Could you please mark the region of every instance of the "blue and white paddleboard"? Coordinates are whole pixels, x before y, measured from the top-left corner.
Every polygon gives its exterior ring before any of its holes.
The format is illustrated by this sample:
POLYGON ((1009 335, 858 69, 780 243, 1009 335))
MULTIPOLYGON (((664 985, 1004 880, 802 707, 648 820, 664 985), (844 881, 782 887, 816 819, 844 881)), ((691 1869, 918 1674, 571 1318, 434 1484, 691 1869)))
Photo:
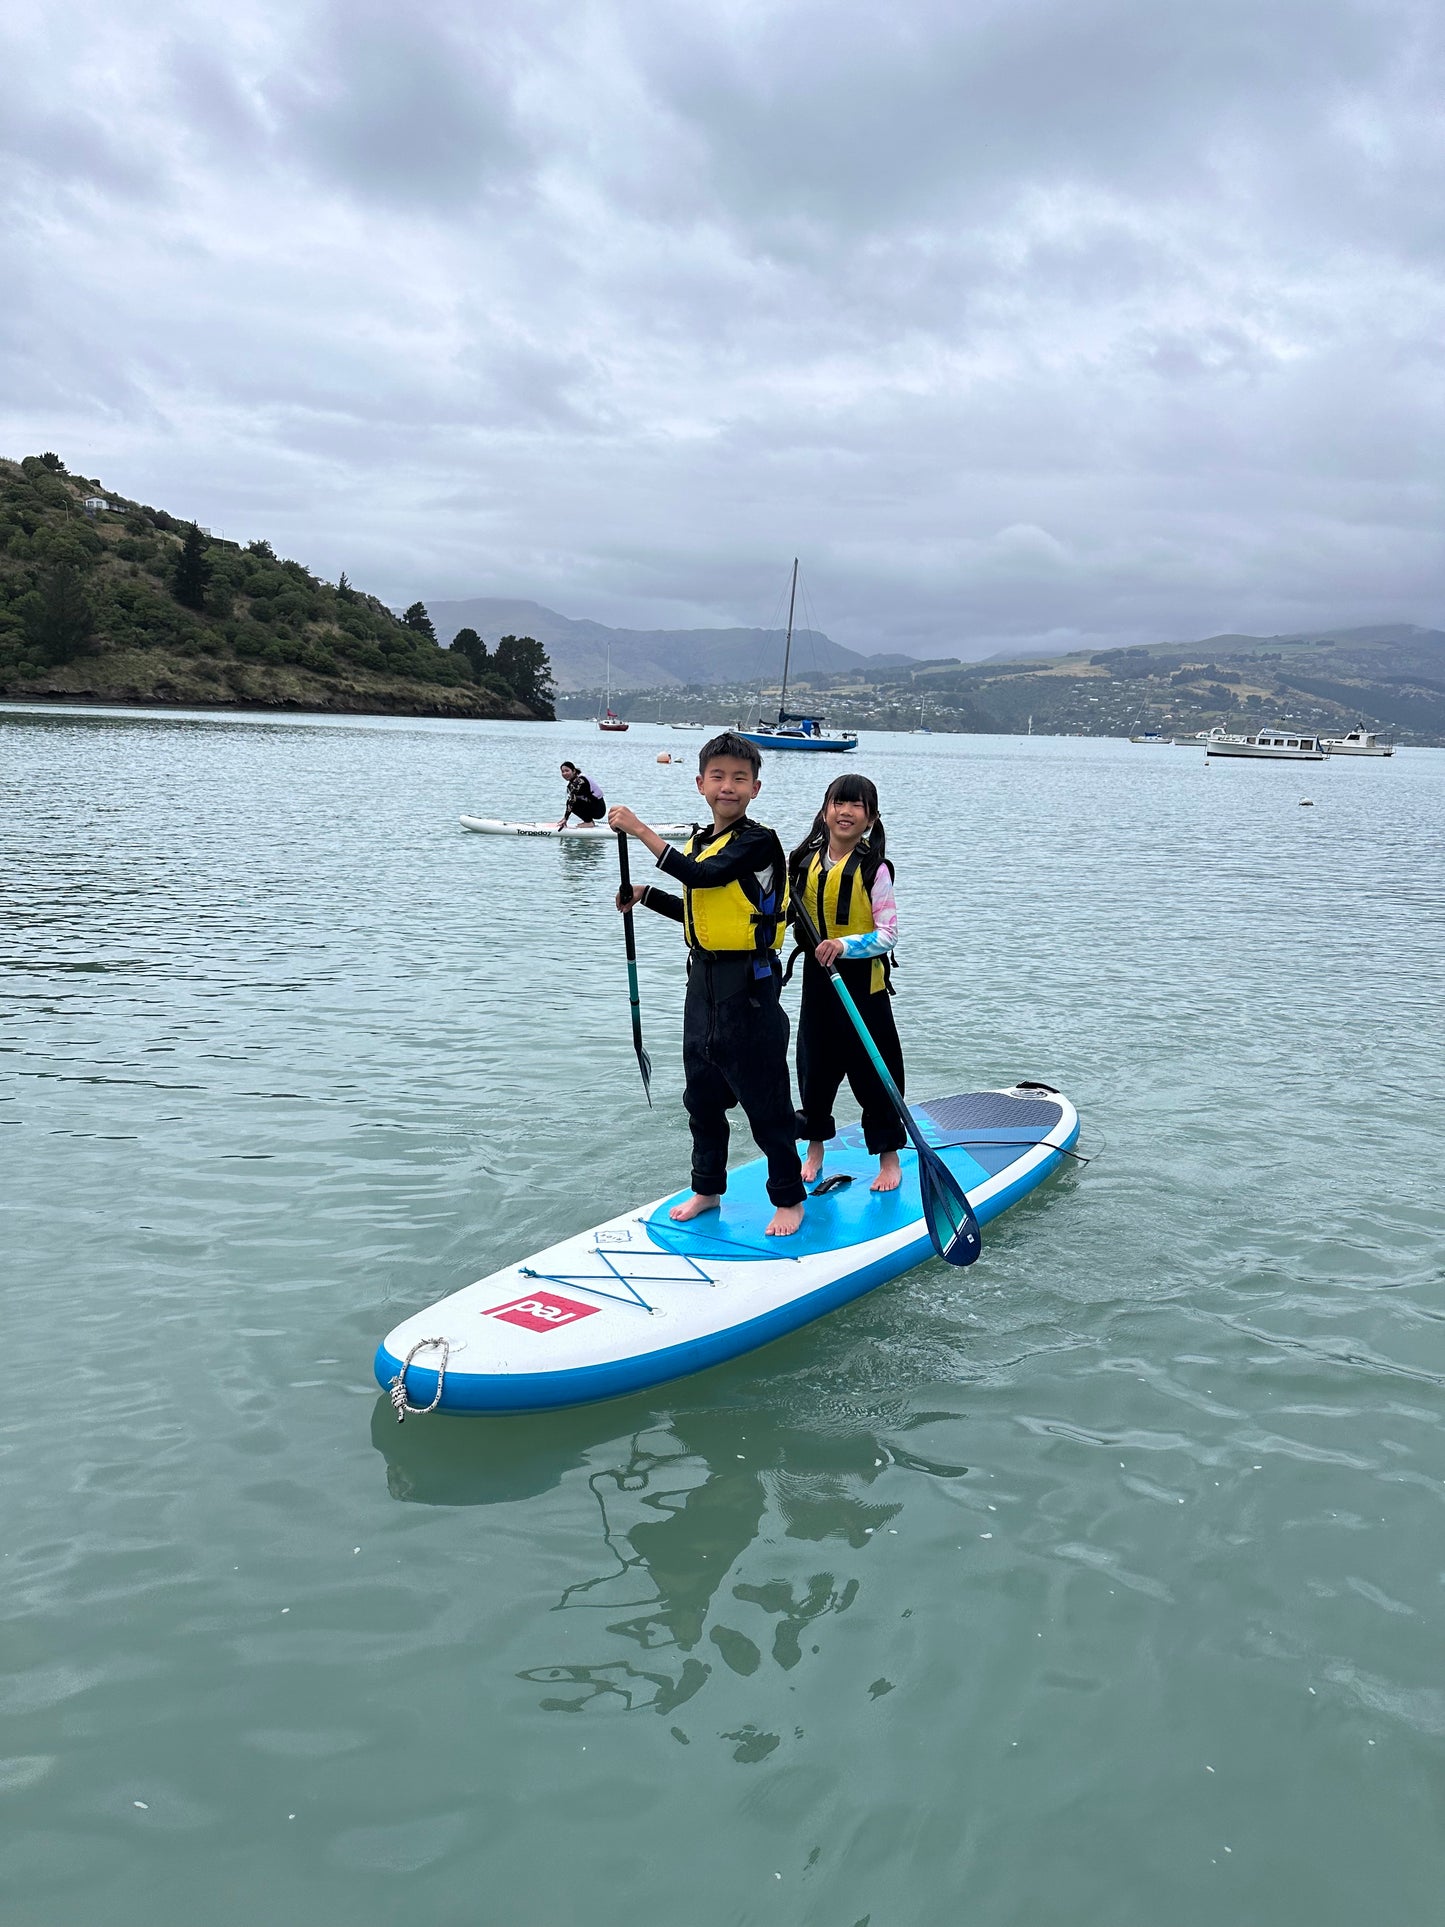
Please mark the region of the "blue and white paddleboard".
MULTIPOLYGON (((539 838, 555 840, 596 841, 615 839, 615 834, 604 821, 582 824, 572 824, 560 830, 555 821, 525 822, 480 818, 464 814, 458 819, 462 828, 473 832, 492 835, 539 838)), ((684 841, 691 833, 689 825, 679 824, 656 825, 656 833, 669 841, 684 841)))
MULTIPOLYGON (((891 1194, 868 1189, 877 1167, 855 1125, 829 1144, 824 1178, 850 1177, 850 1183, 809 1198, 802 1230, 787 1239, 763 1235, 770 1213, 762 1158, 734 1170, 720 1210, 682 1225, 667 1216, 686 1190, 615 1218, 469 1285, 399 1324, 377 1349, 374 1372, 403 1417, 407 1411, 520 1412, 572 1405, 648 1388, 749 1352, 905 1272, 931 1255, 912 1148, 901 1153, 903 1184, 891 1194)), ((910 1107, 923 1133, 963 1185, 981 1226, 1018 1201, 1060 1165, 1079 1133, 1074 1105, 1046 1086, 1024 1086, 938 1098, 910 1107)))

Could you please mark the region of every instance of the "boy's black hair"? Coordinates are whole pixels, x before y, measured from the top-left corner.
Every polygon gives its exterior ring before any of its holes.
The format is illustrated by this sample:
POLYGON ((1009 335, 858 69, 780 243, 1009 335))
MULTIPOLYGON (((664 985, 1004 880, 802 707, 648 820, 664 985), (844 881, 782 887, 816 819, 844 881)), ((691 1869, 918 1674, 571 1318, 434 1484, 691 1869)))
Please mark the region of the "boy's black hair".
POLYGON ((725 730, 705 744, 699 754, 698 774, 702 775, 712 760, 723 759, 743 761, 750 766, 755 781, 761 777, 761 754, 756 746, 734 731, 725 730))

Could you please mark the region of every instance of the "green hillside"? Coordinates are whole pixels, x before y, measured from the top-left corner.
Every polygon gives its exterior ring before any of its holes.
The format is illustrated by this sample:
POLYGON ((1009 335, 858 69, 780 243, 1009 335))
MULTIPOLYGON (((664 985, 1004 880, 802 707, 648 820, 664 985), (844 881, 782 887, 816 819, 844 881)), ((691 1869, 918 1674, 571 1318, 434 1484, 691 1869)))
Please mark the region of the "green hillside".
POLYGON ((456 640, 465 647, 440 647, 420 603, 399 618, 379 600, 348 585, 324 583, 298 562, 278 558, 264 540, 241 545, 215 538, 163 511, 114 495, 97 480, 70 475, 56 455, 0 461, 0 695, 187 706, 226 706, 550 720, 552 689, 547 655, 530 637, 503 637, 492 652, 469 630, 456 640))
POLYGON ((870 686, 850 687, 842 677, 819 678, 834 723, 908 728, 924 713, 930 729, 1017 733, 1032 726, 1038 734, 1122 735, 1145 730, 1186 736, 1219 724, 1238 732, 1281 721, 1336 736, 1359 722, 1405 745, 1445 745, 1445 633, 1407 625, 1268 637, 1221 635, 1194 642, 1110 649, 1042 660, 996 658, 980 663, 922 663, 874 677, 870 686))

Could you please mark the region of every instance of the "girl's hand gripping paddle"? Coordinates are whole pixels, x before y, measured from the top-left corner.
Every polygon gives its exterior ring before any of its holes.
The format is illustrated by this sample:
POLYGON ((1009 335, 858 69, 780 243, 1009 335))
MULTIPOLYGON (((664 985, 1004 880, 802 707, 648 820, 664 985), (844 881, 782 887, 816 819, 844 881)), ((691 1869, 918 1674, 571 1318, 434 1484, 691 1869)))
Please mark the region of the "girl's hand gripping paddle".
MULTIPOLYGON (((974 1262, 981 1253, 981 1237, 975 1215, 958 1180, 923 1137, 885 1063, 852 996, 834 966, 826 966, 829 977, 917 1153, 921 1197, 926 1223, 936 1253, 951 1265, 966 1266, 974 1262)), ((792 914, 812 954, 822 940, 800 896, 793 897, 792 914)))
MULTIPOLYGON (((634 929, 632 911, 629 907, 623 914, 624 933, 630 996, 633 1043, 647 1100, 651 1108, 650 1087, 651 1063, 642 1040, 634 929)), ((622 895, 630 900, 632 890, 626 833, 617 831, 620 882, 622 895)))

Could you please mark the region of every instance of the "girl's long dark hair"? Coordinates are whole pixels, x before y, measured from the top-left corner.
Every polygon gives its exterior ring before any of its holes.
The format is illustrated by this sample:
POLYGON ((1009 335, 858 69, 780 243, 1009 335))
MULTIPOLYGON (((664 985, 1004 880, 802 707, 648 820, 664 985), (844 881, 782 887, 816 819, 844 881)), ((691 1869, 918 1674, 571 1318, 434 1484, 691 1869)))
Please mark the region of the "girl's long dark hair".
POLYGON ((808 833, 792 852, 789 861, 789 868, 795 884, 813 853, 827 846, 826 809, 830 802, 845 801, 864 807, 872 821, 862 845, 865 864, 870 881, 880 863, 886 861, 886 832, 879 813, 878 791, 871 780, 855 772, 847 772, 830 781, 819 810, 808 833))

